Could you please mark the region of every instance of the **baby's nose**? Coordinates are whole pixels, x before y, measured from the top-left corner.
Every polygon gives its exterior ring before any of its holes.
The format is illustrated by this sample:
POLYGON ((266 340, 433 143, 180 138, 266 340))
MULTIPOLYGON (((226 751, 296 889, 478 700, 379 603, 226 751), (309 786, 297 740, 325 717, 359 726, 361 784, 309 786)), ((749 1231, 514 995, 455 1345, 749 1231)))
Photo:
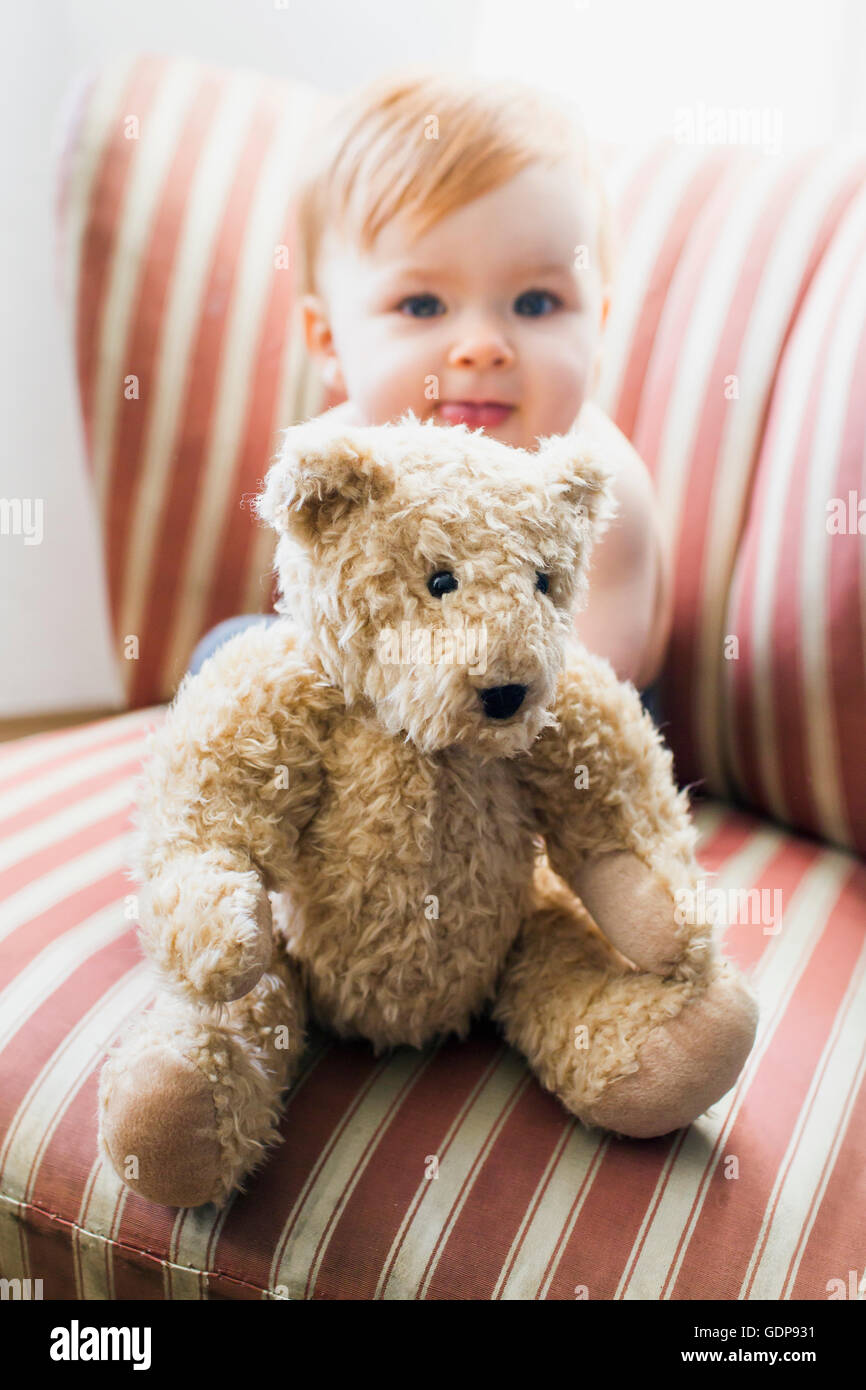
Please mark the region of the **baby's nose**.
POLYGON ((511 366, 514 360, 514 354, 506 340, 495 332, 467 335, 454 345, 449 356, 449 365, 474 367, 483 370, 493 367, 511 366))

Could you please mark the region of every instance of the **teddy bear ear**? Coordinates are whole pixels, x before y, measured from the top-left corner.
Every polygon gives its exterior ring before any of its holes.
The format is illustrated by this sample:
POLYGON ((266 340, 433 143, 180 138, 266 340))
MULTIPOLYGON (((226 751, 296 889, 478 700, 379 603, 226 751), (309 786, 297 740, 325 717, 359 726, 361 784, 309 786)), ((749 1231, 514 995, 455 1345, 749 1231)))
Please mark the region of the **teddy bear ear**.
POLYGON ((602 461, 598 450, 588 435, 576 432, 539 440, 539 455, 544 467, 548 485, 552 484, 560 500, 577 507, 593 527, 596 537, 600 536, 617 513, 618 509, 613 487, 614 471, 602 461))
POLYGON ((266 478, 264 490, 256 500, 257 515, 281 534, 292 532, 298 539, 309 542, 317 538, 352 509, 386 495, 393 486, 393 474, 382 456, 376 457, 374 430, 366 426, 350 427, 317 419, 286 429, 279 452, 266 478))

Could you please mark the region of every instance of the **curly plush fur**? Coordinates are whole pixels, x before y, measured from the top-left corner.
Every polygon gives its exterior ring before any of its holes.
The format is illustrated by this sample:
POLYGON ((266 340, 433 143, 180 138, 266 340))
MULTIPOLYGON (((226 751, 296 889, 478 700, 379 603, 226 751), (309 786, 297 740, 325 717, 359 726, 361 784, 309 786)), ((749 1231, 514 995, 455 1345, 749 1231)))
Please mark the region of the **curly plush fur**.
POLYGON ((632 686, 570 638, 574 609, 585 596, 592 543, 614 516, 609 475, 586 437, 542 439, 537 454, 511 449, 478 431, 419 422, 410 415, 394 426, 346 428, 324 418, 290 429, 259 501, 260 516, 277 530, 282 622, 241 633, 184 682, 150 749, 140 800, 136 872, 141 881, 141 940, 163 987, 157 1008, 136 1021, 102 1068, 99 1142, 121 1177, 144 1196, 171 1205, 223 1204, 277 1142, 281 1097, 298 1072, 308 1013, 340 1035, 366 1037, 377 1051, 466 1030, 485 1004, 546 1086, 583 1122, 641 1138, 689 1123, 732 1086, 753 1043, 757 1013, 753 995, 720 951, 711 929, 677 910, 701 878, 686 795, 675 788, 671 757, 632 686), (454 577, 438 597, 428 581, 442 571, 454 577))

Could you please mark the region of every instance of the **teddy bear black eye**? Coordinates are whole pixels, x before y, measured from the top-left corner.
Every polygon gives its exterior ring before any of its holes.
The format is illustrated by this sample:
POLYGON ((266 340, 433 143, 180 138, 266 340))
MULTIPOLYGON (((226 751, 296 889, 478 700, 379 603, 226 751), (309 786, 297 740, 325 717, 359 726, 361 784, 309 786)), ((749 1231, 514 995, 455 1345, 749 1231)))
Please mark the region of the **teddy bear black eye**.
POLYGON ((536 587, 540 592, 547 593, 549 589, 549 578, 547 574, 540 572, 536 572, 536 587))
POLYGON ((428 581, 428 589, 433 597, 441 598, 447 593, 454 591, 458 586, 458 581, 452 572, 448 570, 442 570, 433 574, 428 581))

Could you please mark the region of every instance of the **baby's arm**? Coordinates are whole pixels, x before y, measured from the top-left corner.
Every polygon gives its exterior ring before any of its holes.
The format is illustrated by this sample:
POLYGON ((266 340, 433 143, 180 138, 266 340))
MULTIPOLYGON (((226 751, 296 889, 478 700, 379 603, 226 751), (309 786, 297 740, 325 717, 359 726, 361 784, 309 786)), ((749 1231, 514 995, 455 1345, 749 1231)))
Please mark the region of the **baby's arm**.
POLYGON ((614 472, 614 488, 619 512, 595 547, 590 564, 587 606, 577 615, 574 626, 577 637, 591 651, 608 659, 619 677, 631 681, 640 689, 650 684, 659 674, 670 634, 673 612, 673 602, 670 542, 650 474, 634 447, 595 402, 586 402, 580 414, 579 427, 590 429, 597 437, 601 454, 614 472))

